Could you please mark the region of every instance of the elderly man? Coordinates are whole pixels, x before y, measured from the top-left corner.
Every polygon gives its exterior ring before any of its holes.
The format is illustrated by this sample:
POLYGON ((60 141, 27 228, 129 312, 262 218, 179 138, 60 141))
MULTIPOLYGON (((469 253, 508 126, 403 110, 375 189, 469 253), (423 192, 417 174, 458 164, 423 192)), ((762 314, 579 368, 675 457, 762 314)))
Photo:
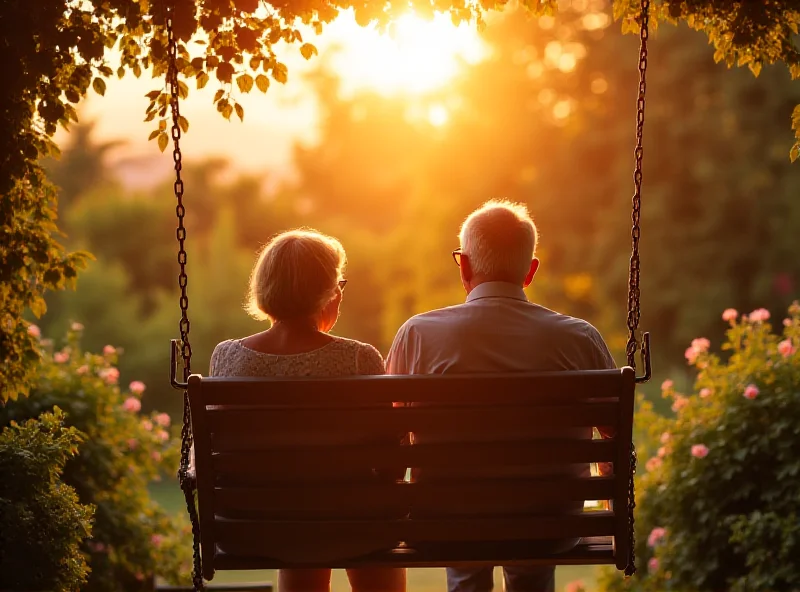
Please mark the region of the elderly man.
MULTIPOLYGON (((387 369, 389 374, 408 374, 514 372, 604 369, 615 368, 615 363, 599 332, 588 322, 558 313, 528 301, 523 289, 531 283, 539 266, 539 260, 534 257, 537 241, 537 229, 525 206, 505 201, 491 200, 468 216, 460 230, 460 247, 452 252, 468 297, 465 303, 417 315, 406 322, 397 333, 387 358, 387 369)), ((508 592, 554 592, 555 567, 510 566, 504 568, 505 587, 508 592)), ((447 568, 448 592, 487 592, 493 589, 493 567, 447 568)), ((511 434, 498 425, 497 439, 542 438, 547 434, 511 434)), ((574 545, 576 541, 551 541, 550 551, 564 550, 574 545)), ((421 474, 419 479, 458 478, 454 473, 421 474)), ((575 467, 575 474, 587 474, 589 465, 575 467)), ((417 442, 425 441, 425 434, 414 434, 417 442)))

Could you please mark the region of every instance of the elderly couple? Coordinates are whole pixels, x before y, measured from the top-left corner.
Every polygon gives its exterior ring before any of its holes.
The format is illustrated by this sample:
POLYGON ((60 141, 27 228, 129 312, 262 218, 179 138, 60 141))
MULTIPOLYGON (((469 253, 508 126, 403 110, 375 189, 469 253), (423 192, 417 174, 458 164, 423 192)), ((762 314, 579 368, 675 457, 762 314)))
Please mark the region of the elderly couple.
MULTIPOLYGON (((534 256, 538 232, 524 205, 492 200, 468 216, 460 230, 460 247, 452 252, 467 294, 465 303, 417 315, 400 327, 385 361, 372 345, 328 334, 336 323, 346 282, 343 272, 346 260, 344 249, 336 239, 311 231, 290 231, 273 238, 261 252, 251 277, 249 310, 254 316, 272 321, 269 330, 244 338, 219 343, 211 358, 211 376, 253 376, 288 375, 328 377, 364 374, 412 374, 603 369, 616 367, 607 347, 597 330, 585 321, 554 312, 528 301, 523 289, 531 283, 540 263, 534 256)), ((353 592, 403 592, 407 586, 404 568, 364 568, 347 570, 353 592)), ((511 592, 553 592, 555 567, 516 567, 505 567, 505 589, 511 592)), ((330 569, 290 569, 279 572, 279 592, 314 592, 330 590, 330 569)), ((493 586, 492 567, 446 569, 449 592, 489 592, 493 586)))

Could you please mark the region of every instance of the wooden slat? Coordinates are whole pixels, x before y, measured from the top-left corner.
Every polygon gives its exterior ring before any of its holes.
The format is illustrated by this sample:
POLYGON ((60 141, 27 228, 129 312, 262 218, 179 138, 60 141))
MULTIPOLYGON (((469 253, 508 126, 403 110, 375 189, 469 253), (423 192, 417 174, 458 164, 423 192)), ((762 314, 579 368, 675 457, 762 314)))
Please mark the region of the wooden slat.
MULTIPOLYGON (((574 548, 566 552, 557 554, 543 554, 521 542, 516 549, 509 549, 506 545, 500 548, 492 544, 477 544, 467 553, 461 545, 452 546, 445 544, 423 550, 406 548, 389 550, 352 559, 330 563, 304 563, 303 567, 322 567, 345 568, 368 566, 417 568, 470 566, 481 565, 489 566, 502 565, 594 565, 614 563, 612 537, 593 537, 582 541, 574 548)), ((214 561, 215 569, 226 570, 275 569, 297 567, 297 564, 264 557, 243 556, 217 552, 214 561)))
POLYGON ((436 444, 426 444, 410 446, 385 446, 297 447, 275 448, 252 452, 216 453, 212 455, 214 470, 219 473, 292 475, 317 471, 344 470, 374 467, 467 468, 483 467, 547 465, 590 462, 610 462, 615 460, 616 443, 609 440, 591 440, 549 439, 540 441, 436 444))
POLYGON ((335 548, 340 541, 343 545, 352 540, 362 541, 367 545, 374 540, 377 548, 391 541, 405 541, 411 546, 424 542, 464 542, 560 539, 575 537, 613 535, 614 521, 612 512, 593 512, 579 515, 549 516, 517 516, 511 517, 434 519, 424 520, 307 521, 239 520, 218 517, 214 525, 218 544, 229 549, 242 549, 254 555, 275 555, 283 547, 307 549, 308 555, 313 556, 317 547, 335 548))
POLYGON ((615 553, 616 567, 622 571, 627 565, 630 552, 630 532, 631 526, 628 519, 628 495, 630 482, 632 478, 631 463, 631 451, 635 380, 635 372, 631 367, 625 367, 622 376, 624 383, 619 409, 620 416, 619 421, 618 439, 619 445, 616 452, 615 467, 616 478, 614 499, 612 505, 616 512, 615 543, 615 553))
POLYGON ((339 513, 356 511, 372 506, 405 512, 417 506, 429 506, 447 501, 462 510, 473 504, 481 505, 489 501, 497 502, 543 504, 568 500, 597 500, 612 499, 614 481, 613 477, 590 477, 592 478, 550 479, 478 480, 452 483, 338 484, 320 484, 312 486, 278 486, 251 488, 235 488, 217 487, 214 494, 216 512, 269 512, 273 513, 302 511, 339 513))
POLYGON ((561 403, 570 400, 600 399, 618 397, 622 389, 621 370, 598 370, 597 371, 464 375, 364 376, 341 378, 235 378, 203 377, 203 402, 207 405, 289 405, 360 406, 401 401, 409 401, 446 404, 493 403, 497 405, 511 405, 519 403, 548 402, 561 403), (496 395, 502 391, 502 398, 496 395))
POLYGON ((479 432, 493 426, 500 426, 507 431, 529 430, 532 435, 540 428, 558 428, 599 426, 616 427, 619 414, 617 405, 610 403, 596 403, 549 406, 518 406, 424 407, 373 409, 328 409, 262 408, 242 409, 222 406, 207 410, 208 424, 216 436, 220 432, 243 438, 252 438, 263 445, 269 445, 269 438, 276 433, 306 433, 340 435, 359 433, 371 434, 382 431, 389 433, 416 432, 433 432, 444 427, 451 433, 455 429, 464 434, 479 432))

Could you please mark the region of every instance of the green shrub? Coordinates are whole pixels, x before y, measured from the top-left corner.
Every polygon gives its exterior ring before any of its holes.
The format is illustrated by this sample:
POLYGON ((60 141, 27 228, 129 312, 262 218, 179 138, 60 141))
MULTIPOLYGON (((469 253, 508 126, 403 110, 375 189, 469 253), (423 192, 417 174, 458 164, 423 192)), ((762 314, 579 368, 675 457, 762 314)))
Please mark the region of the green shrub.
POLYGON ((78 589, 86 580, 88 569, 80 545, 91 533, 92 506, 79 503, 74 489, 60 481, 65 463, 76 454, 82 436, 76 429, 64 427, 64 413, 56 407, 53 413, 45 413, 20 425, 13 423, 0 431, 0 589, 17 591, 40 590, 70 591, 78 589))
POLYGON ((722 316, 730 325, 722 348, 727 359, 711 352, 708 339, 695 339, 686 351, 686 360, 698 370, 694 393, 686 395, 676 392, 670 380, 661 385, 664 396, 672 400, 673 418, 656 417, 649 405, 642 405, 635 421, 648 426, 649 438, 639 443, 641 467, 637 480, 638 504, 636 518, 638 576, 625 581, 607 571, 602 580, 605 590, 794 591, 800 589, 800 391, 800 306, 797 302, 789 308, 790 317, 782 321, 783 335, 772 334, 767 310, 761 309, 741 318, 730 308, 722 316))
POLYGON ((174 474, 178 461, 178 441, 170 435, 169 415, 154 412, 146 416, 140 414, 141 397, 146 385, 136 381, 123 390, 118 386, 119 372, 115 366, 119 354, 113 346, 106 346, 102 354, 84 353, 80 347, 80 334, 83 327, 76 322, 69 332, 63 347, 55 351, 49 340, 42 340, 42 359, 37 382, 29 397, 12 402, 0 411, 0 425, 37 416, 57 406, 64 410, 67 424, 73 426, 86 435, 78 455, 66 463, 63 480, 75 489, 81 502, 96 505, 93 537, 82 547, 89 557, 91 575, 83 589, 90 592, 136 590, 146 587, 151 576, 156 574, 174 582, 189 571, 191 543, 185 518, 169 516, 150 496, 148 486, 168 472, 174 474))

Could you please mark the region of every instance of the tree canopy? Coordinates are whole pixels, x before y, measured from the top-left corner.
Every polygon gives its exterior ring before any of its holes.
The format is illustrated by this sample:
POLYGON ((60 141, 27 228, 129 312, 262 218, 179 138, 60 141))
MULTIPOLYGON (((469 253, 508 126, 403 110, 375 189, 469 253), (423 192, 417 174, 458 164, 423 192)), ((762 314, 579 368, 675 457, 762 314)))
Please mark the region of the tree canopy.
MULTIPOLYGON (((65 287, 76 275, 88 254, 66 252, 57 240, 55 191, 44 178, 37 160, 57 150, 51 140, 58 126, 77 121, 76 106, 90 89, 104 95, 107 78, 150 72, 157 77, 167 72, 167 20, 171 15, 177 46, 181 96, 189 95, 190 83, 200 88, 210 83, 220 86, 213 99, 216 110, 225 118, 245 114, 235 97, 255 89, 267 92, 272 81, 286 84, 290 73, 275 51, 277 45, 283 42, 296 46, 303 56, 310 59, 317 51, 309 39, 344 10, 352 9, 359 24, 377 23, 382 26, 411 9, 422 16, 448 11, 455 23, 470 19, 481 25, 486 12, 504 8, 509 0, 383 0, 278 0, 269 3, 258 0, 57 0, 46 2, 7 0, 0 14, 0 40, 3 50, 0 131, 0 221, 4 234, 0 249, 0 394, 3 398, 25 394, 38 355, 22 317, 27 309, 38 315, 44 310, 44 292, 65 287)), ((652 0, 653 26, 659 21, 683 21, 706 34, 716 50, 715 59, 731 65, 747 66, 757 75, 763 65, 783 62, 793 78, 800 77, 800 54, 796 40, 800 16, 796 0, 766 0, 759 2, 730 2, 726 0, 652 0)), ((163 87, 147 94, 146 118, 155 123, 151 138, 166 148, 169 96, 163 87)), ((640 0, 613 0, 614 14, 625 30, 636 30, 640 0)), ((558 0, 520 0, 530 15, 553 14, 559 6, 558 0)), ((800 153, 800 109, 795 109, 792 123, 798 139, 790 153, 794 160, 800 153)), ((603 9, 603 0, 586 0, 585 5, 603 9)), ((190 123, 181 118, 184 131, 190 123)))

